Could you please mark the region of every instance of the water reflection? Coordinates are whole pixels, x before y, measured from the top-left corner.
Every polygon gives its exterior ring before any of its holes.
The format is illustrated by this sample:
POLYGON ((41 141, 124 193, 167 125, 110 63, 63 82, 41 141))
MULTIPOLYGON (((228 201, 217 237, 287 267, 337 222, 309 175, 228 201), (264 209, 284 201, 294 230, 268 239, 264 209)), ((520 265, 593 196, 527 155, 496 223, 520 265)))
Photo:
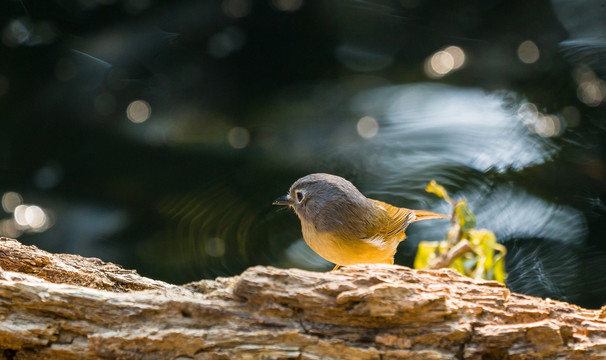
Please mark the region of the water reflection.
MULTIPOLYGON (((213 184, 200 191, 178 194, 162 199, 159 203, 157 209, 162 216, 168 218, 169 222, 163 236, 157 240, 163 242, 167 237, 172 241, 155 245, 160 245, 163 266, 171 267, 180 264, 185 264, 192 269, 204 268, 202 272, 209 272, 208 266, 214 264, 212 271, 222 272, 226 267, 237 266, 247 262, 249 258, 256 255, 254 244, 250 242, 251 234, 260 218, 257 209, 251 208, 250 203, 236 195, 230 188, 219 184, 213 184)), ((149 244, 142 244, 139 251, 144 252, 150 251, 149 244)))
POLYGON ((606 41, 604 37, 606 26, 603 20, 606 14, 603 4, 597 1, 570 2, 558 0, 551 0, 552 6, 559 20, 569 33, 569 39, 560 43, 561 52, 568 61, 576 67, 573 75, 578 86, 577 93, 579 100, 589 106, 596 107, 603 103, 606 98, 606 82, 598 77, 606 74, 606 66, 603 60, 606 50, 606 41))
MULTIPOLYGON (((99 88, 103 84, 106 77, 113 65, 105 61, 84 52, 76 50, 72 50, 63 57, 59 59, 55 65, 54 72, 55 77, 59 80, 67 83, 76 89, 81 92, 90 92, 99 88)), ((86 112, 91 111, 87 107, 86 112)))
POLYGON ((581 267, 581 253, 579 248, 560 243, 556 244, 539 240, 527 240, 509 244, 507 258, 506 258, 508 275, 507 286, 514 291, 536 296, 556 298, 569 302, 573 297, 581 291, 586 278, 581 267))
POLYGON ((503 171, 509 169, 518 170, 550 160, 558 150, 558 146, 548 140, 532 135, 524 125, 517 111, 519 101, 514 94, 488 94, 479 89, 460 88, 434 84, 414 84, 414 85, 380 88, 363 93, 351 102, 354 111, 372 115, 382 120, 381 131, 375 139, 373 152, 385 151, 382 161, 378 161, 374 170, 388 177, 398 177, 404 172, 422 172, 427 176, 433 175, 429 168, 459 164, 483 172, 492 169, 503 171))
POLYGON ((464 192, 476 214, 477 223, 493 230, 502 241, 513 239, 527 239, 538 238, 551 241, 557 243, 577 246, 582 244, 587 234, 587 227, 585 218, 581 212, 568 206, 564 206, 547 201, 532 195, 520 188, 509 185, 494 188, 472 189, 464 192))
POLYGON ((366 72, 382 70, 393 64, 398 51, 406 51, 407 39, 400 35, 406 32, 404 26, 397 14, 394 14, 392 7, 375 2, 359 1, 352 2, 342 1, 333 2, 338 30, 338 45, 335 49, 335 58, 349 69, 359 72, 366 72), (379 42, 375 36, 381 34, 379 42))
POLYGON ((310 248, 305 242, 303 238, 299 238, 290 244, 286 250, 285 254, 286 256, 287 264, 291 266, 322 271, 330 270, 334 265, 321 257, 310 248))
POLYGON ((606 42, 604 38, 604 33, 606 29, 606 24, 604 21, 606 14, 606 9, 600 1, 592 0, 573 2, 562 0, 551 0, 551 4, 554 12, 560 22, 565 28, 569 35, 568 39, 560 43, 561 50, 564 56, 572 63, 576 64, 581 62, 586 64, 592 68, 598 69, 602 73, 606 69, 606 65, 603 60, 603 56, 606 50, 606 42))

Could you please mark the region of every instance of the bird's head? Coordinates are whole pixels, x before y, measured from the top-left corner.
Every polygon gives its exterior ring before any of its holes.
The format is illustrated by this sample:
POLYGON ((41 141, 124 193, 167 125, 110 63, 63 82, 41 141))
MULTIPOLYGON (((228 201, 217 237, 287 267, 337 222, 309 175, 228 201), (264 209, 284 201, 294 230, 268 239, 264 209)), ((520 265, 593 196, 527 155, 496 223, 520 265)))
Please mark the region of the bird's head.
POLYGON ((349 224, 364 220, 368 216, 368 212, 374 210, 372 203, 350 182, 341 177, 328 174, 319 173, 307 175, 299 179, 291 186, 287 195, 280 197, 273 202, 274 205, 287 205, 292 207, 303 223, 311 223, 319 231, 333 231, 349 224))

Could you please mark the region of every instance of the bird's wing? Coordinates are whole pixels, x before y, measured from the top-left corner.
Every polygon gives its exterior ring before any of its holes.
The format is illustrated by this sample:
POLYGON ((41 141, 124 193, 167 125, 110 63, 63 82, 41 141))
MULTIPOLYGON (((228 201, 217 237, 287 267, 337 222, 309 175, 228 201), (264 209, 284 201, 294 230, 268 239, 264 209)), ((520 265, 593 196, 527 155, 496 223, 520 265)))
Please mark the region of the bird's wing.
POLYGON ((412 223, 415 219, 415 215, 414 211, 409 209, 396 207, 381 201, 371 199, 376 206, 385 210, 388 216, 388 218, 385 222, 381 227, 381 234, 389 237, 394 235, 405 230, 411 222, 412 223))

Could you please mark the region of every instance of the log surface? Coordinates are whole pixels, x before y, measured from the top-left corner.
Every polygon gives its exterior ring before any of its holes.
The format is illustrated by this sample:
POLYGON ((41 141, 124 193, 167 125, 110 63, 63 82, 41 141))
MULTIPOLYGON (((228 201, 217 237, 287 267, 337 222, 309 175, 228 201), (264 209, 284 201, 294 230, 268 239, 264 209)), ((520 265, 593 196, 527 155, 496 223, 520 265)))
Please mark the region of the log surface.
POLYGON ((566 303, 513 293, 497 282, 471 280, 451 270, 416 270, 394 265, 358 265, 327 273, 256 266, 235 277, 209 280, 178 286, 142 277, 135 272, 98 260, 63 254, 51 254, 3 237, 0 244, 0 359, 378 359, 602 359, 606 358, 606 309, 590 310, 566 303))

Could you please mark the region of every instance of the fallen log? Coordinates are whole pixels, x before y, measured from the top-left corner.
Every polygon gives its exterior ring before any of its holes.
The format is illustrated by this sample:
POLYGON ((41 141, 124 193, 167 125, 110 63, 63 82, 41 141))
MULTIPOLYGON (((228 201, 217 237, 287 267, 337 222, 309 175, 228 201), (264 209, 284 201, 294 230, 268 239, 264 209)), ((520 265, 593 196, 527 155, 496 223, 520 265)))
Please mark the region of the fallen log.
POLYGON ((11 359, 412 359, 536 359, 541 358, 606 359, 606 307, 599 310, 588 310, 568 303, 513 293, 497 282, 471 280, 451 270, 417 270, 395 265, 358 265, 327 273, 256 266, 238 276, 201 281, 179 286, 141 277, 137 273, 100 260, 65 254, 51 254, 32 246, 25 246, 14 240, 1 238, 0 246, 0 358, 11 359))

